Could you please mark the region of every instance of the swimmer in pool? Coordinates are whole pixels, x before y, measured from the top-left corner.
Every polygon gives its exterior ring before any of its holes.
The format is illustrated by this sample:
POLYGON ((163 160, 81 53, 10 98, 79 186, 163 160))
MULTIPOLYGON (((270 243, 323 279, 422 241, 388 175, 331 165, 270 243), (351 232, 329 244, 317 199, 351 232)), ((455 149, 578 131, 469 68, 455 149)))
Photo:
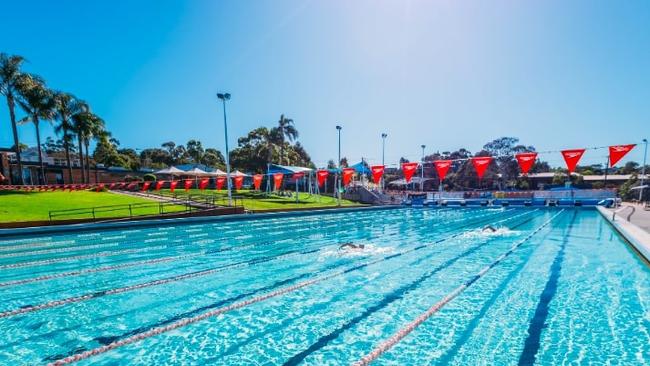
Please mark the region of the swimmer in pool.
POLYGON ((484 232, 491 232, 493 233, 497 231, 497 229, 496 229, 492 226, 490 225, 485 226, 482 230, 484 232))
POLYGON ((364 244, 353 244, 352 242, 348 242, 343 244, 339 247, 339 250, 344 250, 349 251, 347 250, 352 250, 356 251, 357 250, 362 250, 366 247, 365 246, 364 244))

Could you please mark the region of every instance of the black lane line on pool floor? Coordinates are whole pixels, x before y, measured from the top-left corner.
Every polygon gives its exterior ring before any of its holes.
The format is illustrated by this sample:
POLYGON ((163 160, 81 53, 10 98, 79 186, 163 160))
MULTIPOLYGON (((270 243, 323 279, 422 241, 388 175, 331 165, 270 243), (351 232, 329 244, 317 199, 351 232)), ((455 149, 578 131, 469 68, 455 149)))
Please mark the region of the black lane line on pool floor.
POLYGON ((363 366, 368 365, 389 350, 407 336, 418 327, 443 308, 447 304, 452 301, 481 278, 493 268, 495 267, 544 228, 551 224, 553 220, 565 211, 562 209, 548 220, 510 248, 510 249, 495 259, 495 261, 485 267, 468 280, 464 282, 412 321, 403 327, 373 349, 367 354, 352 365, 359 366, 363 366))
MULTIPOLYGON (((380 311, 394 302, 401 299, 410 292, 418 288, 421 283, 443 270, 449 267, 459 260, 477 251, 496 238, 487 238, 489 239, 465 251, 454 257, 447 260, 437 267, 427 272, 414 281, 398 288, 386 295, 379 301, 358 315, 328 334, 321 337, 302 352, 298 353, 293 356, 282 365, 287 366, 292 366, 297 365, 303 361, 308 356, 324 347, 343 333, 378 311, 380 311)), ((511 229, 515 229, 537 218, 533 216, 511 227, 511 229)))
POLYGON ((530 322, 528 330, 528 335, 524 343, 524 348, 519 358, 518 365, 523 366, 534 365, 537 353, 540 347, 541 335, 542 331, 547 326, 546 322, 548 317, 550 303, 556 294, 566 246, 578 212, 579 211, 575 210, 572 217, 560 248, 550 268, 550 274, 537 306, 533 317, 530 322))
MULTIPOLYGON (((160 285, 212 274, 220 272, 226 269, 252 265, 270 261, 285 256, 296 254, 300 255, 314 253, 321 249, 303 251, 295 250, 272 256, 255 259, 211 268, 151 281, 117 288, 108 289, 47 302, 34 305, 25 305, 15 309, 0 312, 0 319, 41 310, 94 299, 108 295, 118 294, 131 291, 160 285)), ((478 220, 478 222, 493 219, 492 215, 478 220)), ((402 254, 399 253, 388 257, 386 259, 397 257, 402 254)), ((461 225, 458 229, 467 226, 477 224, 475 223, 461 225)), ((415 248, 416 251, 427 244, 415 248)))
MULTIPOLYGON (((278 296, 336 277, 403 255, 423 248, 432 245, 455 238, 464 233, 464 231, 437 240, 433 242, 409 249, 403 252, 388 256, 372 261, 360 264, 335 273, 305 281, 283 289, 279 289, 269 293, 237 303, 232 303, 225 308, 218 308, 207 312, 201 313, 192 318, 186 318, 162 327, 155 327, 146 332, 137 334, 130 337, 120 339, 110 344, 90 350, 74 354, 58 360, 53 363, 59 365, 67 364, 91 357, 125 345, 140 341, 143 339, 197 322, 203 319, 227 312, 231 309, 237 309, 271 298, 278 296)), ((454 229, 457 230, 468 226, 475 225, 482 221, 488 221, 494 219, 493 215, 456 228, 454 229)), ((535 210, 512 216, 492 222, 493 225, 502 222, 531 213, 535 210)), ((501 214, 514 211, 508 210, 500 213, 501 214)))

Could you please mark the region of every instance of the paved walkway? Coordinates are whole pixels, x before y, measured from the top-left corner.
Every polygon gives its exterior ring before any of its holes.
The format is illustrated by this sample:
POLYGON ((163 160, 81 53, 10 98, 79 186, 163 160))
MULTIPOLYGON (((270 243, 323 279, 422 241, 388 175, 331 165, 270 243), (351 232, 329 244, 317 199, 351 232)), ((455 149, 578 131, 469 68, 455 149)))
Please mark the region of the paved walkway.
MULTIPOLYGON (((646 211, 643 206, 644 205, 629 203, 623 203, 621 208, 624 206, 631 206, 635 208, 635 211, 631 217, 630 222, 635 225, 649 233, 650 233, 650 211, 646 211)), ((626 209, 620 213, 621 217, 626 219, 632 209, 626 209)), ((615 210, 609 209, 610 212, 615 210)), ((619 217, 617 214, 617 219, 619 217)))

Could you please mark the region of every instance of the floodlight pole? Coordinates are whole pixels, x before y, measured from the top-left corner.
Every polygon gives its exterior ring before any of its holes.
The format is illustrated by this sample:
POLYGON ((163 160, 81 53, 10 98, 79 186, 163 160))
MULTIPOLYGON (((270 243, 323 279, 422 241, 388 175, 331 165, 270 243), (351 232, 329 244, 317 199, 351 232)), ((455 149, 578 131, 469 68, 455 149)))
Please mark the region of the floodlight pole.
POLYGON ((229 93, 218 93, 217 96, 221 101, 222 99, 223 108, 224 126, 225 146, 226 174, 227 172, 227 184, 228 202, 229 206, 232 206, 232 193, 231 172, 229 160, 228 134, 227 129, 226 105, 226 101, 230 100, 231 96, 229 93))
MULTIPOLYGON (((387 136, 389 136, 385 133, 383 133, 381 134, 382 140, 382 165, 385 169, 385 141, 387 136)), ((384 186, 384 177, 382 174, 381 182, 380 186, 383 194, 384 186)))
MULTIPOLYGON (((640 186, 644 185, 646 170, 647 151, 648 147, 648 140, 646 139, 641 140, 643 141, 645 145, 644 150, 644 154, 642 170, 641 182, 640 186)), ((643 195, 643 188, 639 188, 639 202, 641 202, 643 195)))
POLYGON ((424 191, 423 187, 424 183, 424 169, 425 151, 426 145, 422 144, 421 146, 422 150, 421 172, 421 191, 424 191))
POLYGON ((338 169, 337 190, 338 206, 341 206, 341 181, 342 177, 341 162, 341 133, 342 127, 339 125, 337 125, 336 128, 338 132, 338 169))

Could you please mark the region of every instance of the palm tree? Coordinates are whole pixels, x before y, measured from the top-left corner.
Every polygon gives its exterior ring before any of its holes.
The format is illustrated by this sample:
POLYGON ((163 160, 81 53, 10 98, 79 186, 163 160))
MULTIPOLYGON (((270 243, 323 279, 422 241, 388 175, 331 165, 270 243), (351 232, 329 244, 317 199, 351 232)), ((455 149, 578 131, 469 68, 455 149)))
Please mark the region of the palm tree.
MULTIPOLYGON (((296 128, 292 119, 287 118, 282 114, 278 123, 278 128, 277 126, 278 133, 278 137, 280 141, 280 160, 281 164, 284 157, 284 149, 285 141, 288 140, 292 142, 298 138, 298 132, 296 128)), ((289 164, 288 159, 286 164, 289 164)))
POLYGON ((22 163, 20 153, 20 143, 18 135, 15 113, 15 100, 17 88, 24 76, 21 71, 21 67, 24 61, 24 57, 13 55, 9 55, 5 53, 0 53, 0 93, 6 97, 10 116, 10 120, 12 127, 13 136, 19 174, 18 181, 20 185, 24 184, 22 172, 22 163))
POLYGON ((75 98, 72 94, 62 92, 58 92, 55 94, 56 108, 56 119, 60 122, 55 128, 55 133, 62 133, 62 138, 64 146, 70 184, 73 183, 72 165, 70 158, 70 144, 72 136, 69 133, 73 131, 72 116, 78 113, 85 111, 87 107, 85 103, 75 98))
POLYGON ((104 122, 101 118, 89 111, 83 111, 72 116, 74 131, 77 135, 80 154, 80 158, 82 162, 82 170, 85 174, 82 175, 86 183, 90 183, 90 169, 89 146, 91 138, 98 138, 103 136, 104 126, 104 122), (83 149, 85 146, 85 165, 83 162, 83 149))
POLYGON ((46 184, 46 179, 45 170, 42 153, 40 130, 40 120, 51 121, 54 117, 54 110, 55 106, 53 94, 43 83, 35 79, 30 79, 33 81, 24 83, 19 91, 19 97, 17 101, 20 107, 28 114, 17 123, 24 124, 30 122, 34 124, 36 133, 39 163, 40 168, 39 175, 39 184, 46 184))

